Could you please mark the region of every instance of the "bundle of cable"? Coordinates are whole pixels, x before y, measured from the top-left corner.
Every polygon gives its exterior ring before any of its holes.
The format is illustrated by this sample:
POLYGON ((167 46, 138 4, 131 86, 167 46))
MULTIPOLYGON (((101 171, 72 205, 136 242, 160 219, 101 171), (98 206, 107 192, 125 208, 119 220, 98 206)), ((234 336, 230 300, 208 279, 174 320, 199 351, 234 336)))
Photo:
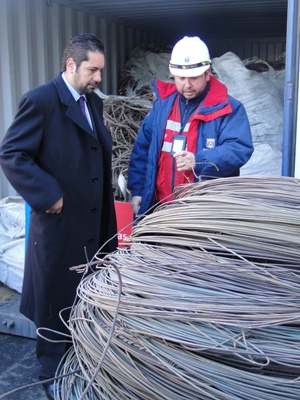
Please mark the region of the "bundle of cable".
POLYGON ((299 399, 300 347, 300 275, 299 271, 300 251, 298 235, 300 224, 300 181, 292 178, 278 177, 239 177, 200 182, 179 190, 175 200, 160 206, 133 227, 130 246, 101 258, 99 251, 92 263, 98 267, 95 272, 85 277, 78 288, 78 298, 72 309, 69 325, 74 345, 58 370, 57 399, 192 400, 240 400, 266 400, 299 399))

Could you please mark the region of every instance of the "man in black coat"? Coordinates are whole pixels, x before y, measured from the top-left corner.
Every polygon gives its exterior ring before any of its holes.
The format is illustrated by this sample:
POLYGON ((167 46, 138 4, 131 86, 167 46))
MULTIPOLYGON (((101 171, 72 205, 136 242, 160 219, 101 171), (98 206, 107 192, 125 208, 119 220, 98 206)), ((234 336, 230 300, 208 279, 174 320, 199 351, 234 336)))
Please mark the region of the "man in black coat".
MULTIPOLYGON (((0 149, 0 161, 5 175, 15 189, 25 200, 31 208, 20 311, 39 327, 47 328, 61 332, 68 332, 59 315, 61 310, 68 309, 61 314, 66 321, 76 296, 76 289, 82 276, 74 271, 70 271, 70 267, 89 262, 102 246, 103 253, 115 250, 117 245, 116 230, 116 221, 111 181, 112 137, 103 122, 103 102, 93 91, 101 81, 101 75, 105 62, 104 47, 102 42, 92 34, 81 34, 73 37, 64 52, 62 63, 62 72, 54 80, 28 92, 21 99, 18 113, 3 139, 0 149), (84 96, 83 113, 77 101, 80 96, 84 96)), ((53 377, 60 361, 66 350, 66 343, 54 343, 37 336, 37 358, 41 366, 40 379, 53 377)), ((65 338, 43 330, 44 337, 61 340, 65 338)))

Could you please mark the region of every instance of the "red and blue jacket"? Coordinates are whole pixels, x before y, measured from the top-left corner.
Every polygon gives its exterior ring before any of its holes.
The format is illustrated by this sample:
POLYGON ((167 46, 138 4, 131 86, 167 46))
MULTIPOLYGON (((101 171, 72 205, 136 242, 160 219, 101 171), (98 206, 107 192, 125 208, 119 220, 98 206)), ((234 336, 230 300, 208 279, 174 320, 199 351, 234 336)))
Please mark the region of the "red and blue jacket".
MULTIPOLYGON (((196 165, 194 170, 195 174, 195 181, 221 177, 238 176, 240 168, 248 161, 254 151, 253 146, 249 121, 244 107, 242 103, 228 95, 226 86, 211 75, 209 89, 196 115, 199 120, 198 129, 198 134, 195 157, 196 165)), ((158 164, 167 120, 178 93, 174 83, 153 80, 152 85, 156 95, 156 99, 151 110, 143 121, 132 150, 128 173, 128 187, 131 192, 132 196, 141 196, 142 198, 139 214, 145 214, 157 202, 155 191, 158 164)), ((192 100, 181 98, 179 102, 181 107, 187 107, 192 100)))

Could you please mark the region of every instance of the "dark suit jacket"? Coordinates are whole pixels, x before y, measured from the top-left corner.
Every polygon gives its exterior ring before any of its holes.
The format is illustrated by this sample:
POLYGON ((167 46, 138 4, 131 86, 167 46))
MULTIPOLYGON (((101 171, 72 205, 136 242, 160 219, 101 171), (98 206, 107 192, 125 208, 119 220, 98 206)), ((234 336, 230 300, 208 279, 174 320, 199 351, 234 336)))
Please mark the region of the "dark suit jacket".
MULTIPOLYGON (((14 121, 5 136, 0 149, 0 159, 3 170, 11 184, 32 208, 26 254, 24 281, 20 308, 21 312, 40 326, 63 330, 58 314, 60 310, 73 304, 77 286, 81 278, 80 274, 70 271, 70 267, 90 261, 102 245, 116 233, 116 222, 111 181, 112 137, 103 122, 103 102, 95 93, 86 95, 95 128, 96 136, 92 132, 78 105, 59 74, 54 80, 28 92, 21 100, 19 110, 14 121), (64 200, 63 213, 56 215, 49 215, 44 212, 62 196, 64 200)), ((110 252, 117 247, 117 237, 104 246, 103 251, 110 252)))

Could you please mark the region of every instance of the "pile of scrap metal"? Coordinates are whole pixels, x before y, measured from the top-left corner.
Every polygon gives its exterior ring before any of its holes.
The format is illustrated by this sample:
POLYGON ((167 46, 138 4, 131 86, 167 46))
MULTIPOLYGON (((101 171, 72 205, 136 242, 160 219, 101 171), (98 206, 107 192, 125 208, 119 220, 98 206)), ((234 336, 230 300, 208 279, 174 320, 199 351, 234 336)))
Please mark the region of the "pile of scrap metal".
POLYGON ((108 96, 104 101, 104 110, 103 112, 105 125, 110 130, 113 141, 112 168, 112 182, 115 201, 128 201, 130 195, 127 189, 128 167, 131 151, 141 123, 149 111, 152 107, 152 102, 148 100, 144 100, 139 98, 132 98, 120 96, 108 96))

